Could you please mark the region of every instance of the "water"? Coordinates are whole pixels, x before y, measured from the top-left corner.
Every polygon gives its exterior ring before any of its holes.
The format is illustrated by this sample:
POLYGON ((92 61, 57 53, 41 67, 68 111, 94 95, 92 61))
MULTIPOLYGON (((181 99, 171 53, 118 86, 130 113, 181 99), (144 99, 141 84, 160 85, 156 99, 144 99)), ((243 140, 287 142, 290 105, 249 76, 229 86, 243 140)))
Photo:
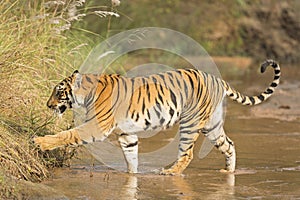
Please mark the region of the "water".
MULTIPOLYGON (((282 85, 270 101, 259 107, 255 108, 243 107, 228 100, 228 110, 225 122, 225 129, 230 138, 235 142, 237 154, 237 169, 235 174, 223 174, 218 171, 224 167, 224 158, 217 150, 213 150, 208 156, 201 160, 196 156, 182 176, 162 176, 151 173, 145 173, 133 175, 108 169, 98 164, 91 169, 88 162, 74 164, 71 168, 58 169, 54 171, 53 178, 43 183, 55 189, 71 199, 178 199, 182 200, 197 199, 300 199, 300 134, 299 111, 300 87, 299 72, 293 68, 285 69, 285 76, 282 85), (288 98, 291 93, 294 98, 288 98), (297 117, 290 118, 291 114, 297 117)), ((259 88, 263 89, 270 80, 260 79, 255 71, 251 71, 244 74, 227 74, 226 77, 238 90, 251 92, 251 88, 259 88)), ((199 139, 195 153, 197 154, 202 138, 199 139)), ((151 145, 151 143, 144 143, 144 145, 151 145)))
POLYGON ((185 172, 183 176, 169 177, 150 174, 144 174, 130 175, 125 173, 102 169, 97 167, 93 170, 80 168, 60 169, 55 172, 52 180, 44 183, 56 189, 72 199, 175 199, 247 199, 251 198, 256 199, 268 198, 273 199, 287 199, 300 198, 300 148, 299 144, 300 138, 300 133, 288 134, 283 133, 281 134, 255 133, 239 134, 232 133, 232 138, 235 142, 237 149, 237 170, 235 174, 222 174, 218 170, 223 167, 224 163, 223 157, 216 151, 211 152, 208 157, 201 160, 195 158, 185 172))

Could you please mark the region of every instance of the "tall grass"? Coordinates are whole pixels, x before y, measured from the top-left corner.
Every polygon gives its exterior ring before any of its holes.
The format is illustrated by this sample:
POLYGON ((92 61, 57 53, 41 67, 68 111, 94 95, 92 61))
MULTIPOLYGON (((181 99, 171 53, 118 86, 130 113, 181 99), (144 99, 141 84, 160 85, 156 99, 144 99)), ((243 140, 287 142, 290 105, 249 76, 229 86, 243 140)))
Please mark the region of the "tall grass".
POLYGON ((9 191, 6 186, 5 182, 1 181, 1 174, 8 174, 21 179, 33 181, 39 181, 48 176, 48 166, 62 165, 61 161, 65 159, 66 153, 59 151, 48 153, 41 153, 32 143, 32 138, 37 135, 41 135, 58 132, 71 126, 70 121, 63 120, 59 122, 53 118, 53 113, 47 109, 45 104, 54 84, 71 73, 83 61, 92 47, 87 44, 92 42, 83 34, 75 34, 71 31, 73 24, 79 22, 85 15, 86 10, 84 6, 85 0, 43 1, 3 0, 0 5, 0 193, 9 191))
POLYGON ((64 55, 67 50, 62 48, 61 44, 66 42, 66 38, 54 32, 54 26, 47 17, 49 14, 42 5, 42 3, 6 0, 1 2, 0 7, 0 60, 1 64, 0 73, 0 152, 0 161, 1 168, 4 172, 22 179, 34 181, 42 179, 47 176, 47 169, 39 157, 36 149, 31 146, 30 141, 35 135, 45 132, 49 132, 51 122, 53 121, 51 115, 45 108, 45 100, 51 84, 50 80, 59 73, 70 70, 71 66, 66 64, 68 58, 64 55), (56 66, 64 66, 61 70, 56 66))

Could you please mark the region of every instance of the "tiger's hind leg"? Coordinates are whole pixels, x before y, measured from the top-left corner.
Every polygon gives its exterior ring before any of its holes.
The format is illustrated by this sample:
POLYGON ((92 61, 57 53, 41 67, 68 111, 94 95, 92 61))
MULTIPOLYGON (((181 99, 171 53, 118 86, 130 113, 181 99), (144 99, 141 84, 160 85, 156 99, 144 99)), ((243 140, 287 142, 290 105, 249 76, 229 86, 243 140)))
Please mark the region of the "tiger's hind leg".
POLYGON ((236 154, 234 144, 232 140, 225 134, 223 127, 219 127, 221 128, 217 128, 210 132, 208 132, 206 131, 210 129, 203 129, 203 131, 210 141, 223 155, 224 153, 225 159, 225 169, 222 169, 219 171, 224 172, 233 172, 235 171, 236 161, 236 154))
POLYGON ((192 161, 193 157, 193 151, 195 142, 197 139, 199 135, 199 129, 195 128, 196 127, 191 128, 188 126, 186 127, 181 125, 180 128, 180 138, 179 149, 178 158, 176 162, 168 169, 164 169, 159 173, 162 175, 178 175, 182 173, 190 163, 192 161))
POLYGON ((137 135, 129 135, 125 133, 121 133, 123 134, 120 134, 118 139, 120 144, 123 151, 124 156, 127 164, 127 168, 129 173, 136 173, 138 172, 137 167, 138 169, 138 139, 137 135))
POLYGON ((225 158, 225 169, 222 169, 221 172, 233 172, 235 171, 236 161, 236 154, 234 144, 232 140, 225 134, 223 127, 224 122, 223 119, 223 111, 222 104, 220 104, 216 109, 209 121, 205 124, 204 128, 201 131, 210 141, 216 148, 224 154, 225 158))
POLYGON ((233 173, 235 171, 236 163, 236 153, 233 141, 227 136, 226 135, 223 129, 222 127, 222 129, 224 134, 221 134, 219 138, 216 140, 215 144, 214 144, 216 148, 224 154, 225 158, 225 169, 222 169, 219 171, 224 172, 229 172, 233 173))

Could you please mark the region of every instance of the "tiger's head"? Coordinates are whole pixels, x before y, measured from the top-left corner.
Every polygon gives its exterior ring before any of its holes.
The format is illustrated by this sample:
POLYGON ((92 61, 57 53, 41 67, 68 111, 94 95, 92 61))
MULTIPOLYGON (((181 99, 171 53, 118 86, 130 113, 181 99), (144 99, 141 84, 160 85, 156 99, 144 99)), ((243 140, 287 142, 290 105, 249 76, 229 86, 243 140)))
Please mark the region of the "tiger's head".
POLYGON ((71 76, 66 78, 59 83, 55 86, 51 95, 48 101, 47 102, 47 107, 53 110, 54 110, 55 113, 61 116, 66 110, 68 108, 72 108, 72 105, 74 102, 73 90, 74 86, 73 86, 76 80, 76 76, 80 73, 76 70, 71 76))

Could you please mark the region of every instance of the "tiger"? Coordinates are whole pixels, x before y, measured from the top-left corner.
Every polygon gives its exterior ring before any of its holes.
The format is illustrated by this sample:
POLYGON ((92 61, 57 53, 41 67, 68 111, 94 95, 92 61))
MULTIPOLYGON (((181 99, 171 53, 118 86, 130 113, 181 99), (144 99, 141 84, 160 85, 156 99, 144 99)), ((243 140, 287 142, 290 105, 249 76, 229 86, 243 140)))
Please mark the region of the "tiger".
POLYGON ((77 70, 70 76, 66 78, 56 85, 46 105, 60 116, 68 109, 77 108, 84 108, 85 120, 83 124, 55 135, 48 135, 34 138, 35 144, 39 146, 42 151, 49 150, 68 145, 82 145, 97 141, 102 141, 112 133, 116 134, 127 164, 127 173, 138 173, 138 132, 168 128, 178 123, 180 136, 177 159, 169 168, 160 170, 161 175, 181 175, 193 158, 193 150, 198 137, 201 133, 225 156, 225 167, 222 172, 234 173, 236 166, 236 154, 234 142, 226 135, 223 126, 223 101, 226 96, 242 105, 257 105, 267 100, 274 92, 279 83, 281 71, 279 65, 273 60, 267 60, 260 65, 261 73, 265 73, 266 67, 271 66, 274 71, 274 77, 270 85, 260 94, 256 96, 250 96, 244 95, 237 91, 222 79, 197 69, 177 69, 145 76, 128 77, 115 74, 82 74, 77 70))

